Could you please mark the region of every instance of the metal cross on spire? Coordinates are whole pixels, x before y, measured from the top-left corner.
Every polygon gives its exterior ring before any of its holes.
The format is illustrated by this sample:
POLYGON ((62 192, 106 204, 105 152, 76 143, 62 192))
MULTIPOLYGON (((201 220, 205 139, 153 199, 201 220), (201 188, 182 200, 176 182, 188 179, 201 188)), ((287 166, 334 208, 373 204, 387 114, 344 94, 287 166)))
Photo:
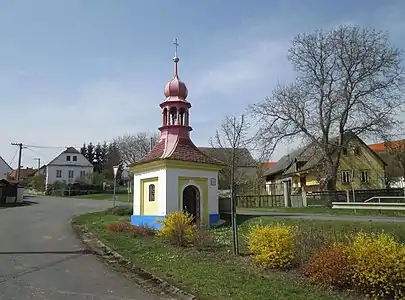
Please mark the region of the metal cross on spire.
POLYGON ((178 40, 176 37, 173 42, 173 43, 175 46, 175 57, 177 57, 177 52, 179 45, 178 40))

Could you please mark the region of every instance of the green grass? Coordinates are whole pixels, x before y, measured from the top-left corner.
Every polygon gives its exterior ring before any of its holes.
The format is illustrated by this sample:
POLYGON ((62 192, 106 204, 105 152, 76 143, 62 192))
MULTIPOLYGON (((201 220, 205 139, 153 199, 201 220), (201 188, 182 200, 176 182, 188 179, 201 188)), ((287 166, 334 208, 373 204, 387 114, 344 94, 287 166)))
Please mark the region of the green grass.
POLYGON ((318 214, 337 215, 347 215, 370 216, 375 216, 398 217, 405 217, 405 211, 388 211, 380 210, 382 211, 372 210, 362 210, 340 209, 335 209, 324 207, 306 207, 286 208, 284 207, 276 208, 269 207, 271 208, 241 208, 241 210, 247 210, 269 212, 296 213, 318 214))
MULTIPOLYGON (((181 251, 154 237, 132 237, 125 233, 114 233, 106 231, 106 225, 122 220, 127 220, 127 216, 114 216, 102 212, 83 215, 76 218, 79 223, 84 224, 105 243, 137 264, 156 275, 173 283, 177 286, 199 296, 199 299, 292 299, 306 299, 310 300, 325 299, 351 299, 349 296, 335 293, 313 286, 305 284, 294 272, 283 272, 273 271, 265 272, 258 270, 252 266, 248 256, 244 255, 236 259, 231 253, 231 241, 232 233, 229 227, 215 229, 213 232, 216 242, 224 246, 213 251, 186 249, 181 251)), ((364 222, 296 220, 277 218, 267 216, 261 217, 239 216, 240 230, 240 243, 242 254, 246 254, 246 235, 249 225, 256 223, 269 224, 280 222, 297 225, 308 231, 325 231, 339 233, 351 233, 357 231, 365 231, 370 232, 385 231, 396 236, 399 240, 405 242, 405 223, 384 223, 364 222)), ((360 299, 357 295, 356 299, 360 299)))
MULTIPOLYGON (((113 194, 109 193, 103 193, 99 194, 92 194, 86 195, 74 196, 73 198, 87 199, 96 200, 108 200, 112 201, 113 199, 113 194)), ((121 202, 128 202, 128 194, 116 194, 116 201, 121 202)), ((131 193, 130 195, 130 203, 132 203, 133 198, 131 193)))

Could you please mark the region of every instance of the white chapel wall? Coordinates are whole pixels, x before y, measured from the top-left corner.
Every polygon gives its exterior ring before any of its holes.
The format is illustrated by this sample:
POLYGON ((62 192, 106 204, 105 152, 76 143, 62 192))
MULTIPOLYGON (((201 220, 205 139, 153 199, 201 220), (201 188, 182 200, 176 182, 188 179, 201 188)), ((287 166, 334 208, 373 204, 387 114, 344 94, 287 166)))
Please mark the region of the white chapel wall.
POLYGON ((218 173, 214 171, 193 170, 179 169, 168 169, 166 174, 167 178, 167 212, 171 212, 178 211, 179 196, 178 177, 193 177, 208 178, 208 202, 209 208, 208 210, 210 214, 218 213, 218 173), (211 178, 215 179, 215 186, 211 185, 211 178))
POLYGON ((157 202, 158 200, 158 215, 162 215, 162 216, 166 215, 166 169, 160 169, 154 171, 135 174, 134 173, 133 202, 133 215, 140 215, 140 201, 143 201, 140 196, 141 196, 141 180, 151 178, 158 177, 157 195, 158 197, 157 202))

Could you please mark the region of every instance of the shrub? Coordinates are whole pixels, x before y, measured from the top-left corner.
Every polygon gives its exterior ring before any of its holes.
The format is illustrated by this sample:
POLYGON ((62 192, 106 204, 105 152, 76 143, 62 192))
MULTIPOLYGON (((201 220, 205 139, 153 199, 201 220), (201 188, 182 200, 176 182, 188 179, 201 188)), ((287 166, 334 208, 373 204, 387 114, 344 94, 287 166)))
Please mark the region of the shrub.
POLYGON ((266 268, 287 268, 291 266, 293 260, 294 244, 294 227, 281 224, 274 225, 254 225, 250 227, 248 235, 248 242, 249 250, 254 256, 255 262, 259 265, 266 268))
POLYGON ((336 287, 341 289, 350 287, 352 283, 353 269, 352 262, 349 255, 350 251, 350 247, 342 244, 334 244, 325 248, 317 250, 305 266, 303 270, 305 275, 311 283, 317 283, 336 287))
POLYGON ((126 206, 120 205, 122 206, 118 206, 110 208, 106 211, 108 215, 109 214, 120 216, 131 216, 133 211, 132 206, 126 206))
POLYGON ((216 245, 215 240, 208 228, 202 227, 197 227, 194 234, 193 238, 192 243, 198 250, 201 250, 214 247, 216 245))
POLYGON ((352 258, 354 261, 354 282, 357 287, 368 294, 373 299, 404 299, 405 293, 405 246, 400 244, 390 235, 384 233, 374 234, 359 233, 354 239, 352 246, 352 258))
POLYGON ((130 226, 129 230, 133 233, 134 236, 153 236, 155 233, 154 229, 153 229, 149 227, 144 225, 139 225, 141 226, 130 226))
POLYGON ((162 225, 161 229, 158 230, 157 234, 158 236, 168 240, 171 243, 177 246, 186 246, 193 242, 195 237, 196 227, 193 223, 193 219, 192 215, 186 212, 176 212, 170 214, 165 218, 159 221, 162 225))
POLYGON ((124 222, 114 223, 107 225, 106 229, 109 231, 114 232, 122 232, 126 231, 130 229, 131 225, 128 221, 126 221, 124 222))

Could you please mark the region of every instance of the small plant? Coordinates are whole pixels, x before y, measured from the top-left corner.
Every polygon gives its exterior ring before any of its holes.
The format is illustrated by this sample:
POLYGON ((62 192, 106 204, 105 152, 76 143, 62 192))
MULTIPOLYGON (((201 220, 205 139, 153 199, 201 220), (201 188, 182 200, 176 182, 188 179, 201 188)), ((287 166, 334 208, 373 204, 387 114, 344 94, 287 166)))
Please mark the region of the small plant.
POLYGON ((334 244, 323 249, 318 249, 309 260, 303 270, 305 275, 311 283, 317 283, 342 289, 350 287, 352 285, 353 267, 352 262, 349 255, 350 251, 349 247, 343 244, 334 244))
POLYGON ((365 292, 373 299, 404 299, 405 295, 405 246, 400 244, 391 236, 385 233, 358 233, 354 239, 352 245, 351 257, 354 262, 354 275, 353 277, 355 285, 361 290, 365 292))
POLYGON ((139 225, 141 226, 130 226, 129 230, 133 233, 134 236, 153 236, 155 233, 154 229, 153 229, 149 227, 144 225, 139 225))
POLYGON ((132 210, 133 212, 132 206, 124 206, 120 205, 122 206, 118 206, 110 208, 105 212, 108 214, 119 216, 128 216, 132 215, 132 210))
POLYGON ((114 232, 122 232, 126 231, 130 229, 131 225, 128 221, 126 221, 124 222, 114 223, 107 225, 106 229, 109 231, 114 232))
POLYGON ((193 223, 193 216, 186 212, 177 212, 169 214, 164 220, 159 220, 162 224, 162 228, 158 230, 157 235, 167 240, 174 245, 183 247, 188 245, 194 241, 196 232, 196 227, 193 223))
POLYGON ((294 256, 294 227, 281 224, 277 224, 275 225, 254 225, 249 229, 248 240, 249 251, 254 255, 255 262, 259 265, 266 268, 277 268, 284 269, 291 266, 294 256))
POLYGON ((192 243, 198 250, 201 250, 209 248, 213 248, 216 244, 213 236, 209 230, 208 228, 202 227, 197 227, 193 238, 192 243))

